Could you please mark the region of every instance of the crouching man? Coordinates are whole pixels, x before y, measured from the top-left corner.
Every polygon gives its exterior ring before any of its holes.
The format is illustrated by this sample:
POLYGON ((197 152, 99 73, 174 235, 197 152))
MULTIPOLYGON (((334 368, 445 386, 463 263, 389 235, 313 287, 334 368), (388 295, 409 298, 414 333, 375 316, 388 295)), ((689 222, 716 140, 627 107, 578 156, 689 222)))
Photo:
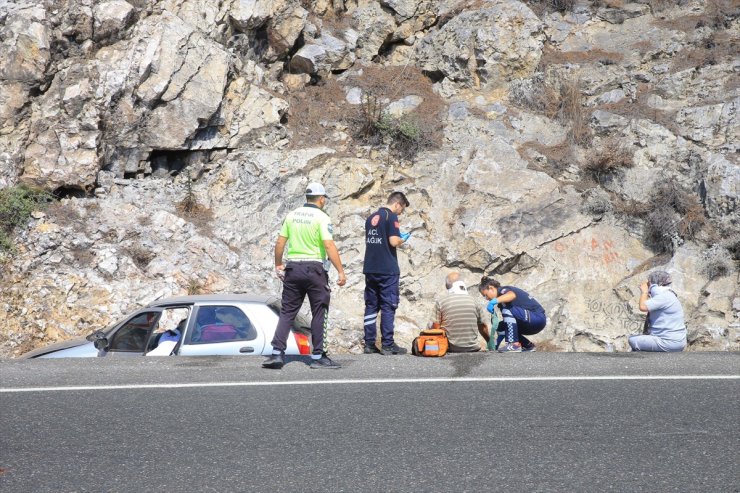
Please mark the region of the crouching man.
POLYGON ((468 294, 465 284, 461 279, 459 272, 452 272, 447 275, 445 285, 447 291, 436 299, 433 323, 436 327, 446 329, 449 345, 448 352, 475 352, 481 349, 478 338, 479 333, 487 343, 490 337, 488 325, 484 322, 489 318, 483 307, 477 303, 473 297, 468 294))

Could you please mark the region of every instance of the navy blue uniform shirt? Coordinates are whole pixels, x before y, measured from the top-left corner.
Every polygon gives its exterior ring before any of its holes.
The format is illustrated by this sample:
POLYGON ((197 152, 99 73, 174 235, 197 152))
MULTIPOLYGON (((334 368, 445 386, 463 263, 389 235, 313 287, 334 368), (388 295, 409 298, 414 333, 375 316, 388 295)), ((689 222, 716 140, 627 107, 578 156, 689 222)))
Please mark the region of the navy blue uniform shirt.
POLYGON ((509 303, 503 303, 500 305, 504 308, 520 307, 531 312, 540 313, 544 314, 545 312, 544 308, 529 294, 525 290, 510 286, 502 286, 498 291, 498 295, 500 296, 510 291, 514 292, 516 296, 515 300, 509 303))
POLYGON ((400 274, 397 258, 396 248, 391 246, 388 240, 391 236, 400 237, 400 227, 398 216, 386 207, 382 207, 366 219, 365 227, 366 236, 363 274, 400 274))

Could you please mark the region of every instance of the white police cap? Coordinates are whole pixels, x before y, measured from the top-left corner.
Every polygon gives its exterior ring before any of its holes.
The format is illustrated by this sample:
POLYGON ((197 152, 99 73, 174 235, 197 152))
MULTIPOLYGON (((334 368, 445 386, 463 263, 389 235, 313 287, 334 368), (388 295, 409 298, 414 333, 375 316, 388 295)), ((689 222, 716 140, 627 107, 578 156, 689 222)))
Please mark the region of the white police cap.
POLYGON ((326 192, 324 188, 320 183, 316 182, 311 182, 313 183, 309 183, 306 189, 306 196, 326 196, 326 192))

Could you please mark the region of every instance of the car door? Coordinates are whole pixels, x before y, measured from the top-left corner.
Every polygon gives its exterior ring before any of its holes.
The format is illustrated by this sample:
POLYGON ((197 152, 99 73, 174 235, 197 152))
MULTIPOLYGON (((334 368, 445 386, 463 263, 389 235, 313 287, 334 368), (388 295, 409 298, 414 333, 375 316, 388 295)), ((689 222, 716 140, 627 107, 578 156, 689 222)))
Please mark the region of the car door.
POLYGON ((99 356, 119 357, 142 356, 147 348, 148 341, 152 332, 158 323, 163 311, 161 308, 149 308, 144 311, 138 312, 114 329, 108 336, 108 341, 107 348, 99 352, 99 356))
POLYGON ((178 352, 181 356, 216 355, 258 355, 262 354, 265 344, 264 332, 258 322, 258 312, 252 308, 252 304, 231 302, 209 302, 196 305, 192 316, 194 320, 188 324, 188 328, 178 352))
MULTIPOLYGON (((289 335, 286 340, 286 348, 285 353, 289 355, 309 355, 312 351, 312 347, 310 329, 310 322, 299 312, 296 316, 293 327, 289 335)), ((265 336, 266 343, 262 353, 265 355, 270 355, 273 349, 271 344, 279 319, 280 308, 279 303, 271 303, 267 305, 259 305, 259 314, 258 319, 265 336)))

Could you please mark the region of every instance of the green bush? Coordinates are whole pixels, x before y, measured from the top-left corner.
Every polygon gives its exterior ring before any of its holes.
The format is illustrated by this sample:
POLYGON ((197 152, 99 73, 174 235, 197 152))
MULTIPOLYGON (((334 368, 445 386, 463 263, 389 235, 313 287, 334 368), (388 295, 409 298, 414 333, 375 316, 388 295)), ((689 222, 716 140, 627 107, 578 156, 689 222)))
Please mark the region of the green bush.
POLYGON ((408 140, 415 141, 421 138, 422 133, 418 125, 415 121, 411 120, 403 120, 403 119, 398 122, 398 132, 401 137, 408 140))
POLYGON ((44 208, 52 199, 51 194, 45 191, 28 187, 24 185, 18 185, 0 190, 0 254, 4 254, 12 252, 14 247, 12 238, 14 231, 17 227, 27 224, 33 211, 44 208))

